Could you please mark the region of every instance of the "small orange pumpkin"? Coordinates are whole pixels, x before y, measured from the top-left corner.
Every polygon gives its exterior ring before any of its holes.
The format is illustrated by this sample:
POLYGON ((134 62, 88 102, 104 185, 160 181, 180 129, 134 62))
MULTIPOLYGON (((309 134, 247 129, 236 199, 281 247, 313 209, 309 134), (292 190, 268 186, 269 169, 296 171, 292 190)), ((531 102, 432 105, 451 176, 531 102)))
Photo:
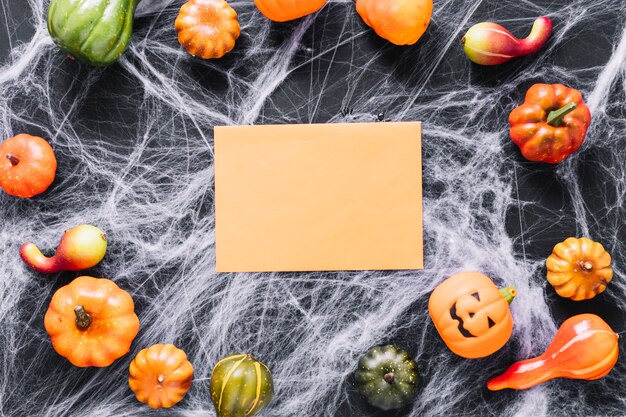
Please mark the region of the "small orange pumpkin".
POLYGON ((356 10, 366 24, 373 29, 381 37, 397 45, 411 45, 417 42, 425 32, 429 25, 432 16, 433 4, 432 0, 356 0, 356 10))
POLYGON ((605 290, 613 275, 613 271, 611 267, 611 256, 602 245, 587 238, 576 238, 570 237, 554 247, 552 254, 546 260, 547 272, 547 279, 561 297, 570 298, 575 301, 591 299, 605 290))
POLYGON ((499 290, 487 276, 477 272, 461 272, 450 277, 435 288, 429 300, 429 313, 440 335, 451 351, 465 358, 479 358, 487 356, 497 351, 508 341, 512 332, 513 322, 509 308, 510 303, 516 295, 516 291, 514 287, 499 290))
POLYGON ((52 147, 42 138, 25 134, 20 134, 3 142, 0 146, 0 188, 4 189, 7 194, 23 198, 31 198, 46 191, 54 180, 57 168, 57 162, 52 147))
POLYGON ((140 351, 130 364, 129 371, 130 375, 129 384, 137 399, 154 409, 161 408, 170 408, 182 400, 190 388, 194 374, 194 370, 184 351, 171 344, 157 344, 140 351))
POLYGON ((105 278, 100 279, 86 276, 81 276, 55 292, 45 316, 44 323, 55 350, 74 365, 80 367, 105 367, 111 365, 114 361, 127 353, 139 329, 139 320, 134 311, 134 303, 130 295, 110 280, 105 278))
POLYGON ((224 0, 190 0, 182 6, 175 22, 179 42, 191 55, 205 59, 220 58, 233 49, 240 34, 240 27, 236 11, 224 0))
POLYGON ((283 22, 293 20, 319 11, 327 2, 327 0, 254 0, 257 7, 268 19, 278 22, 283 22))

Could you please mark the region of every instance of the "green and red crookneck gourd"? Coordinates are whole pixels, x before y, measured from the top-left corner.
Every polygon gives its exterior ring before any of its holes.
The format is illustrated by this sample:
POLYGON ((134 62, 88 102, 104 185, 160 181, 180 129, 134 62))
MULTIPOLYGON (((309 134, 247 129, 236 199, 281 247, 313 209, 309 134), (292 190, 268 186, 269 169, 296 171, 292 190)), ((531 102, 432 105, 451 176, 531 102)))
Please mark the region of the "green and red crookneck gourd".
POLYGON ((553 26, 552 21, 548 17, 542 16, 535 20, 531 32, 527 38, 519 39, 501 25, 490 22, 481 22, 471 27, 461 40, 466 56, 474 63, 487 66, 502 64, 514 58, 529 55, 537 52, 543 47, 550 37, 553 26))
POLYGON ((384 410, 398 409, 410 403, 415 397, 419 376, 416 364, 407 351, 395 346, 389 345, 387 346, 378 346, 371 349, 360 359, 355 376, 360 392, 369 404, 384 410))
POLYGON ((214 368, 211 376, 210 387, 211 398, 216 410, 217 417, 251 417, 265 408, 273 398, 274 392, 273 380, 270 371, 266 365, 258 361, 251 354, 234 354, 219 361, 214 368))
POLYGON ((81 225, 66 231, 61 239, 54 256, 48 257, 44 256, 37 246, 32 243, 24 243, 20 249, 20 255, 23 261, 31 268, 41 273, 50 274, 65 271, 81 271, 92 267, 96 265, 104 258, 107 248, 107 239, 105 233, 97 227, 90 225, 81 225))
POLYGON ((114 63, 127 48, 131 38, 133 29, 133 21, 136 7, 140 0, 51 0, 48 11, 48 30, 55 43, 64 51, 72 57, 84 63, 95 66, 106 66, 114 63))

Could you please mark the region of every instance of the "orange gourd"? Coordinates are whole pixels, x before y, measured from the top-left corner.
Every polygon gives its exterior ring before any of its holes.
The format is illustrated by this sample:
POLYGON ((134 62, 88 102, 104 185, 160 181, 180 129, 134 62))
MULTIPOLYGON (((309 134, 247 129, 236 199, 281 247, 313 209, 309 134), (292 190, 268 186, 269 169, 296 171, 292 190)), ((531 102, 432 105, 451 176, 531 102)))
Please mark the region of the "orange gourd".
POLYGON ((373 29, 381 37, 397 45, 411 45, 417 42, 422 36, 428 28, 432 14, 433 4, 432 0, 356 0, 356 10, 366 24, 373 29))
POLYGON ((139 320, 134 311, 134 303, 130 295, 110 280, 105 278, 100 279, 86 276, 81 276, 55 292, 45 316, 44 323, 55 350, 74 365, 80 367, 105 367, 111 365, 114 361, 127 353, 139 329, 139 320))
POLYGON ((593 314, 582 314, 571 317, 562 324, 548 348, 541 356, 515 363, 501 375, 490 380, 486 386, 493 391, 509 388, 519 390, 527 389, 554 378, 562 378, 592 380, 600 379, 608 374, 617 362, 619 350, 618 336, 607 323, 598 316, 593 314))
POLYGON ((570 298, 575 301, 591 299, 605 290, 613 275, 613 271, 611 267, 611 257, 601 244, 586 238, 575 238, 571 237, 555 246, 552 253, 546 261, 547 271, 547 279, 561 297, 570 298))
POLYGON ((3 142, 0 146, 0 186, 7 194, 23 198, 31 198, 46 191, 54 180, 56 174, 57 162, 52 147, 42 138, 25 134, 20 134, 3 142))
POLYGON ((190 0, 182 6, 175 22, 179 42, 191 55, 205 59, 220 58, 233 49, 240 34, 240 27, 236 11, 224 0, 190 0))
POLYGON ((436 287, 430 297, 428 306, 430 315, 440 335, 450 350, 459 355, 466 358, 479 358, 487 356, 497 351, 508 341, 512 332, 513 322, 509 306, 516 294, 514 286, 499 290, 489 277, 477 272, 461 272, 452 276, 436 287))
POLYGON ((254 0, 257 7, 268 19, 278 22, 283 22, 296 19, 317 12, 326 4, 327 0, 254 0))
POLYGON ((161 408, 170 408, 182 400, 188 391, 192 383, 194 370, 184 351, 170 344, 157 344, 140 351, 130 364, 129 371, 130 375, 129 384, 137 399, 154 409, 161 408))

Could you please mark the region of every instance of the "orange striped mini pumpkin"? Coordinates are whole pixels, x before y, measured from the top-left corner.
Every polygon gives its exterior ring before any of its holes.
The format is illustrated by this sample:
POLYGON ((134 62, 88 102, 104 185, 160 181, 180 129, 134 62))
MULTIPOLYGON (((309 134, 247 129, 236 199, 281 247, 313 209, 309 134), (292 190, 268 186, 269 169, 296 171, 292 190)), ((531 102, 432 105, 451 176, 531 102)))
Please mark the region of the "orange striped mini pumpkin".
POLYGON ((605 290, 613 275, 613 271, 611 267, 611 256, 601 244, 587 238, 575 238, 571 237, 555 246, 552 253, 546 261, 547 271, 547 279, 561 297, 569 298, 576 301, 590 299, 605 290))
POLYGON ((190 388, 194 374, 194 370, 184 351, 170 344, 157 344, 140 351, 131 363, 129 369, 130 376, 129 385, 139 401, 144 403, 154 409, 161 408, 170 408, 182 400, 190 388))
POLYGON ((236 11, 224 0, 190 0, 182 6, 175 22, 179 42, 191 55, 205 59, 220 58, 233 49, 240 34, 240 27, 236 11))

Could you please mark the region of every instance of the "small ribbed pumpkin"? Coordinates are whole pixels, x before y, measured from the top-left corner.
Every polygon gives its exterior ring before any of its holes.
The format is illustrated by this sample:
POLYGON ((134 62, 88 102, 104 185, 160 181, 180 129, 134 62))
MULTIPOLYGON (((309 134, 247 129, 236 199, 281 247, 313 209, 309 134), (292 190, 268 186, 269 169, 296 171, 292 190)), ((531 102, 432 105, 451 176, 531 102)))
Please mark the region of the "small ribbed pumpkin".
POLYGON ((283 22, 297 19, 316 12, 318 11, 326 4, 327 0, 255 0, 255 4, 262 14, 272 21, 283 22))
POLYGON ((546 261, 547 271, 547 279, 561 297, 569 298, 576 301, 591 299, 605 290, 613 275, 613 271, 611 267, 611 257, 601 244, 587 238, 576 238, 570 237, 555 246, 552 253, 546 261))
POLYGON ((182 400, 190 388, 194 374, 194 370, 184 351, 171 344, 157 344, 140 351, 131 363, 129 369, 129 385, 139 401, 144 403, 154 409, 163 408, 170 408, 182 400))
POLYGON ((175 29, 177 30, 179 43, 193 56, 205 59, 220 58, 233 49, 240 34, 240 28, 236 11, 224 0, 191 0, 182 6, 175 22, 175 29))
POLYGON ((251 417, 265 408, 273 397, 274 392, 272 376, 266 365, 254 359, 252 355, 246 354, 236 354, 227 357, 218 362, 214 368, 211 378, 210 387, 211 397, 218 417, 251 417))

